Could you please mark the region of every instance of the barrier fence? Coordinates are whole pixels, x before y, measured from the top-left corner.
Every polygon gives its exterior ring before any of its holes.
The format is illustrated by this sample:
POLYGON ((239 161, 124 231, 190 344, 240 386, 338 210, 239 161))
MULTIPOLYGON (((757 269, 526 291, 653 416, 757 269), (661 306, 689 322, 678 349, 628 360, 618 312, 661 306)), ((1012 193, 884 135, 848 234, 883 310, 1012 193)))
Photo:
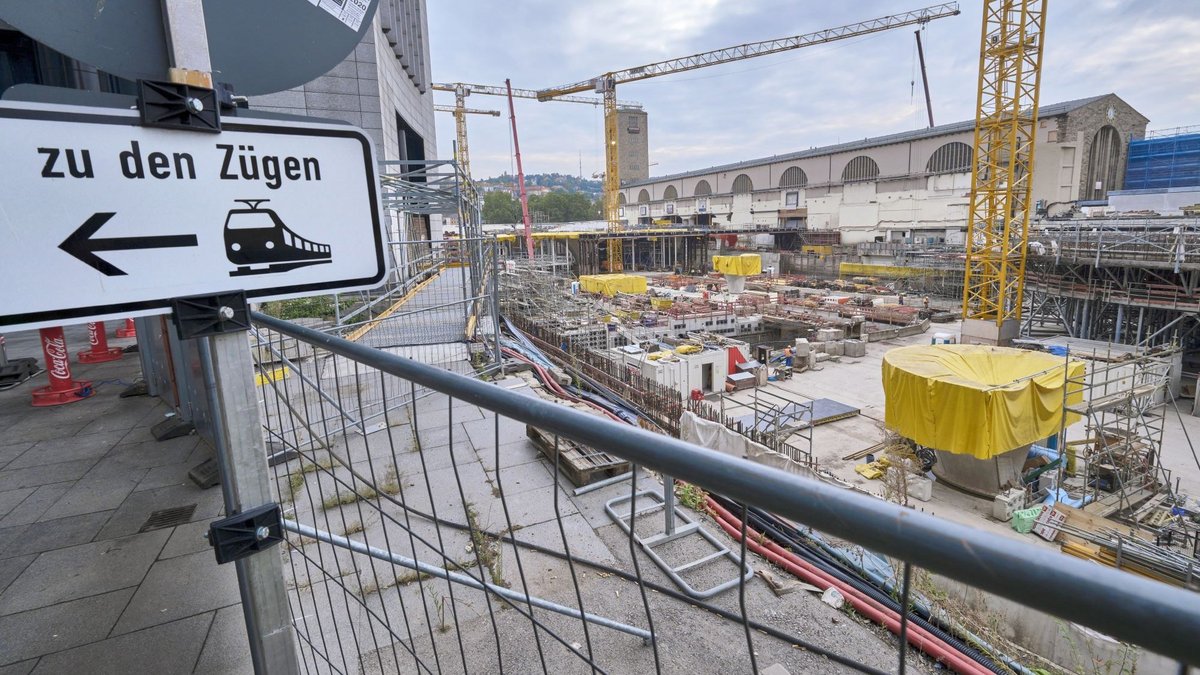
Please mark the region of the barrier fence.
POLYGON ((837 666, 871 674, 924 665, 907 645, 916 645, 958 672, 1011 672, 1010 659, 964 638, 965 650, 983 652, 990 669, 959 652, 935 649, 955 640, 915 613, 887 609, 916 606, 916 579, 931 572, 1084 626, 1182 663, 1200 664, 1200 606, 1194 594, 833 486, 728 456, 610 419, 595 411, 545 400, 521 377, 500 377, 490 382, 256 313, 259 335, 272 335, 277 350, 289 339, 311 351, 297 369, 308 374, 316 361, 326 362, 326 376, 273 380, 262 385, 269 436, 293 439, 271 470, 288 532, 282 552, 290 609, 303 672, 750 672, 777 662, 796 672, 829 672, 837 666), (762 583, 746 581, 736 561, 762 566, 745 554, 748 547, 779 566, 834 580, 839 570, 795 557, 799 548, 769 543, 817 536, 816 530, 893 558, 892 593, 846 590, 846 600, 857 612, 901 635, 890 654, 874 634, 856 642, 857 622, 832 633, 818 628, 812 602, 801 593, 776 599, 762 583), (648 540, 669 546, 682 541, 663 537, 663 497, 650 472, 674 476, 697 489, 688 505, 711 515, 703 524, 730 534, 729 552, 712 558, 721 568, 679 565, 679 574, 739 579, 731 591, 708 600, 691 598, 645 558, 648 540), (635 465, 630 482, 604 486, 596 493, 629 527, 613 529, 596 502, 562 488, 560 449, 569 443, 602 449, 635 465), (404 402, 381 412, 382 429, 359 434, 342 412, 360 409, 364 389, 404 402), (525 439, 528 425, 549 441, 542 447, 525 439))
MULTIPOLYGON (((488 238, 454 240, 395 242, 390 246, 397 263, 397 279, 371 293, 332 295, 337 314, 333 322, 316 323, 321 331, 347 340, 471 376, 486 376, 499 368, 500 356, 495 350, 480 349, 476 337, 497 331, 496 240, 488 238)), ((277 417, 266 408, 268 440, 286 448, 298 442, 311 443, 318 430, 317 421, 327 422, 336 431, 344 426, 361 434, 372 433, 386 426, 384 414, 409 403, 411 392, 397 380, 355 382, 354 396, 339 401, 331 393, 347 383, 347 363, 327 353, 317 354, 308 343, 280 334, 264 326, 254 326, 251 331, 260 385, 269 382, 288 397, 298 410, 300 390, 308 391, 311 399, 305 403, 310 428, 296 427, 292 414, 277 417)))

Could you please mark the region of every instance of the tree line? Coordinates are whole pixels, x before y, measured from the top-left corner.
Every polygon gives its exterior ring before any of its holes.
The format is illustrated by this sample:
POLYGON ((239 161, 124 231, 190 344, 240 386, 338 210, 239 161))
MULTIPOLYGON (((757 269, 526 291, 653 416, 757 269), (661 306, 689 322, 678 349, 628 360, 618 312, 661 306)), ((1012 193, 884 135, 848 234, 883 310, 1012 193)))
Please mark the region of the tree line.
MULTIPOLYGON (((602 219, 600 199, 594 200, 584 193, 554 192, 544 193, 528 197, 531 219, 536 212, 541 214, 540 220, 547 222, 572 222, 602 219)), ((482 212, 484 224, 506 224, 523 222, 520 201, 507 192, 495 191, 485 194, 482 212)))

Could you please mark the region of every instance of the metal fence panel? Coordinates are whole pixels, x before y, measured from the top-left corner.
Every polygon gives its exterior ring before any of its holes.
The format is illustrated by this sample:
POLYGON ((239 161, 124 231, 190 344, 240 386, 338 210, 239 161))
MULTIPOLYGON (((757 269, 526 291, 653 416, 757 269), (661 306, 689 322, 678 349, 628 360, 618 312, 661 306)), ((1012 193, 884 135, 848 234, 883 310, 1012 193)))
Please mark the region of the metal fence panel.
MULTIPOLYGON (((1190 593, 899 507, 893 504, 737 459, 539 398, 513 377, 494 384, 260 315, 257 326, 306 344, 313 354, 298 365, 296 376, 263 383, 268 432, 296 455, 272 467, 290 531, 284 553, 292 610, 306 672, 549 672, 744 671, 778 661, 796 672, 825 672, 831 661, 862 672, 890 672, 899 659, 916 665, 912 651, 881 652, 839 635, 804 629, 812 603, 793 605, 797 618, 781 622, 770 607, 779 602, 760 584, 738 583, 736 594, 701 602, 678 592, 666 573, 644 562, 638 544, 661 531, 661 508, 644 497, 652 469, 723 496, 707 506, 722 529, 762 555, 774 556, 762 536, 780 523, 764 520, 768 511, 906 562, 894 579, 895 596, 866 597, 861 613, 908 594, 908 581, 919 568, 941 574, 1182 661, 1199 663, 1200 605, 1190 593), (602 487, 604 499, 624 498, 629 531, 603 527, 603 513, 560 494, 561 447, 569 443, 602 449, 634 464, 633 481, 602 487), (363 391, 376 391, 403 404, 382 410, 380 431, 363 434, 340 411, 361 410, 363 391), (553 472, 537 461, 545 450, 522 440, 527 425, 539 429, 551 448, 553 472), (706 608, 696 613, 680 603, 706 608)), ((902 611, 899 622, 879 621, 921 644, 931 633, 902 611)), ((736 562, 719 561, 725 567, 688 569, 699 581, 735 577, 736 562)), ((687 560, 688 550, 655 550, 668 559, 687 560)))

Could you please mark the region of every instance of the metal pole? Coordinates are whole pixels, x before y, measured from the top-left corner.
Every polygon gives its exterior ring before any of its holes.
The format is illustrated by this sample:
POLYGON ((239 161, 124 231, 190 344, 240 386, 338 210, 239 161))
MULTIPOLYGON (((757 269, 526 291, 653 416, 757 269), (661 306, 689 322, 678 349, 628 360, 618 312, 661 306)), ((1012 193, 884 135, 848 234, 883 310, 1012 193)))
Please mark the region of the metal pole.
POLYGON ((496 362, 499 367, 501 377, 504 377, 505 373, 501 343, 500 308, 498 295, 499 291, 499 248, 497 236, 493 235, 491 240, 492 254, 492 281, 491 296, 493 323, 493 339, 496 362))
POLYGON ((528 258, 531 262, 534 258, 534 247, 531 230, 531 223, 526 189, 524 183, 524 178, 515 117, 515 108, 513 102, 510 80, 506 79, 505 84, 508 91, 508 99, 517 171, 517 178, 524 230, 525 245, 528 258))
POLYGON ((922 43, 921 36, 921 30, 915 31, 916 42, 925 97, 930 129, 935 126, 933 114, 929 84, 926 69, 922 43))
MULTIPOLYGON (((246 333, 234 332, 204 338, 200 345, 201 363, 209 396, 226 513, 234 514, 272 501, 266 448, 251 365, 252 359, 246 333)), ((235 562, 252 659, 257 673, 297 673, 296 648, 287 594, 284 584, 282 559, 277 550, 268 550, 235 562)))
POLYGON ((653 639, 649 631, 617 622, 606 618, 514 591, 504 587, 478 580, 471 576, 454 572, 405 557, 287 519, 282 519, 283 529, 400 566, 451 582, 490 592, 508 599, 575 618, 579 618, 591 623, 639 637, 648 642, 653 639))
MULTIPOLYGON (((272 501, 260 412, 252 369, 252 360, 247 335, 241 331, 208 337, 200 347, 201 363, 212 414, 217 458, 219 464, 226 513, 231 514, 272 501)), ((283 576, 282 560, 278 551, 270 550, 235 562, 252 663, 257 673, 294 673, 299 671, 295 639, 283 576)), ((171 81, 211 87, 211 66, 202 0, 163 0, 162 7, 171 66, 169 74, 171 81)))
POLYGON ((574 489, 574 495, 578 496, 618 483, 628 480, 633 476, 631 471, 574 489))

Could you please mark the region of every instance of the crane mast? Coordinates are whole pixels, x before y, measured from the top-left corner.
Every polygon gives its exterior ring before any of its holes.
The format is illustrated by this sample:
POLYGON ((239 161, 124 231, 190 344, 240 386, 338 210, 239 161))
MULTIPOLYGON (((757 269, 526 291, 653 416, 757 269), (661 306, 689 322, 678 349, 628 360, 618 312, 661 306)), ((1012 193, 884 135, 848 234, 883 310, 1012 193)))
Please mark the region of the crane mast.
POLYGON ((1009 334, 1019 327, 1022 310, 1030 199, 1041 66, 1044 40, 1046 0, 986 0, 983 13, 972 178, 966 250, 963 298, 964 340, 981 330, 969 322, 994 323, 995 338, 981 340, 999 343, 1005 342, 1004 323, 1009 322, 1009 334))
MULTIPOLYGON (((605 143, 606 167, 604 190, 605 215, 609 232, 618 232, 623 228, 619 217, 618 196, 620 184, 617 156, 617 135, 618 131, 616 85, 827 43, 911 25, 922 25, 936 19, 958 15, 960 11, 957 1, 924 8, 791 37, 742 44, 603 74, 597 77, 536 92, 537 98, 543 101, 554 100, 584 91, 594 91, 603 95, 605 116, 605 143)), ((607 243, 609 271, 614 272, 624 269, 621 239, 612 238, 607 243)))
MULTIPOLYGON (((470 177, 469 166, 468 141, 465 114, 482 112, 466 108, 465 99, 472 94, 506 97, 510 96, 509 87, 457 82, 455 83, 436 83, 431 86, 436 91, 452 92, 455 97, 455 106, 449 111, 454 113, 456 124, 456 134, 459 156, 458 163, 464 175, 470 177)), ((633 101, 616 101, 615 94, 611 97, 599 98, 591 96, 581 96, 567 95, 556 97, 553 101, 604 106, 606 129, 611 125, 612 134, 606 134, 606 139, 611 139, 611 153, 606 147, 606 165, 608 169, 608 175, 616 176, 616 119, 615 112, 617 108, 641 109, 641 104, 633 101)), ((511 88, 511 98, 519 98, 539 100, 538 92, 530 89, 511 88)), ((612 193, 611 215, 614 220, 617 216, 616 189, 612 193)), ((607 196, 610 192, 606 189, 603 203, 608 216, 609 202, 607 196)), ((493 111, 487 114, 499 115, 499 111, 493 111)), ((435 106, 436 110, 445 106, 435 106)))
POLYGON ((468 108, 461 104, 456 97, 456 106, 434 105, 435 112, 447 112, 454 115, 456 124, 456 155, 455 159, 461 173, 466 179, 470 179, 470 171, 469 154, 467 142, 466 115, 471 114, 487 115, 499 117, 501 112, 494 110, 468 108))

